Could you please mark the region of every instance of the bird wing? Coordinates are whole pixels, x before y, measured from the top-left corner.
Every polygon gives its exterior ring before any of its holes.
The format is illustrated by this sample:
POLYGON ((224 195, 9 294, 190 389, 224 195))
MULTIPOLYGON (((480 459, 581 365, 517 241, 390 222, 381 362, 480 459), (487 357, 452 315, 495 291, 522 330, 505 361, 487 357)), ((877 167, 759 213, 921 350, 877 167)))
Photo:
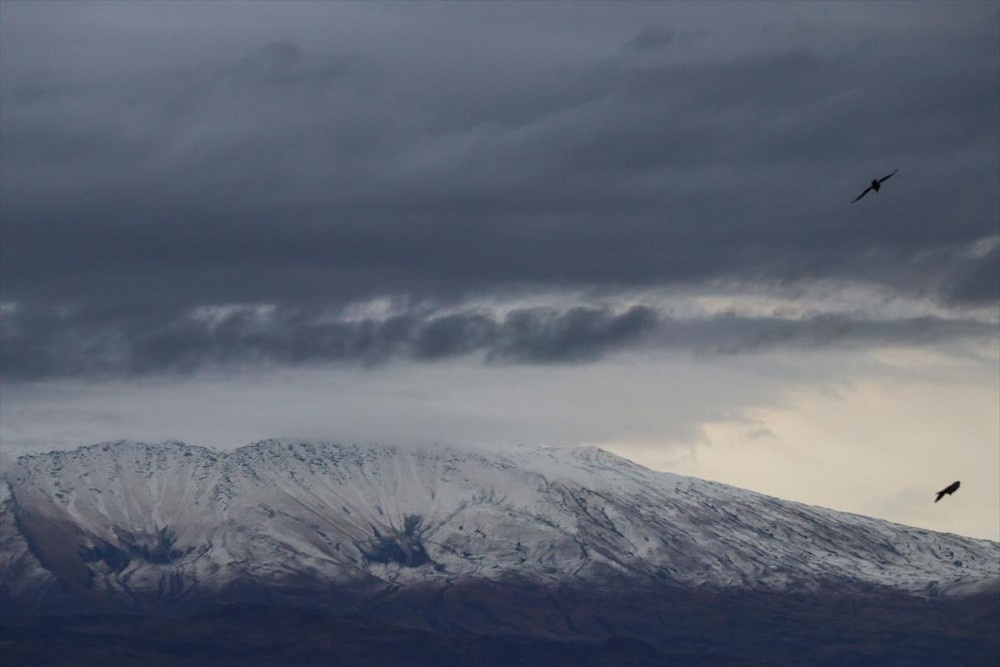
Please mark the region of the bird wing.
POLYGON ((851 203, 853 203, 859 200, 863 197, 870 191, 874 188, 870 186, 862 192, 859 196, 854 199, 851 203))
POLYGON ((947 487, 938 492, 937 491, 937 496, 934 502, 938 502, 945 495, 950 495, 956 491, 960 486, 960 482, 956 481, 947 487))
POLYGON ((879 183, 883 182, 888 179, 892 177, 896 172, 897 174, 898 168, 891 173, 879 179, 879 183))

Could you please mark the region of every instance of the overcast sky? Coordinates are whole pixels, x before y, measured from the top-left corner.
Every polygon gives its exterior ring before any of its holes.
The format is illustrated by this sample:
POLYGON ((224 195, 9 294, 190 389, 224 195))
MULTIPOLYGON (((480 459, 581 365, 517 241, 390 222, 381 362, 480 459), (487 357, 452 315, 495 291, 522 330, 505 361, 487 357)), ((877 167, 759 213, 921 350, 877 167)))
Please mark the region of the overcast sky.
POLYGON ((7 455, 126 437, 230 447, 273 436, 398 443, 598 445, 652 467, 727 482, 776 496, 967 535, 1000 539, 1000 7, 996 2, 889 3, 561 2, 24 3, 0 2, 0 443, 7 455), (935 506, 932 494, 959 478, 962 491, 935 506), (871 181, 899 169, 880 189, 850 203, 871 181))

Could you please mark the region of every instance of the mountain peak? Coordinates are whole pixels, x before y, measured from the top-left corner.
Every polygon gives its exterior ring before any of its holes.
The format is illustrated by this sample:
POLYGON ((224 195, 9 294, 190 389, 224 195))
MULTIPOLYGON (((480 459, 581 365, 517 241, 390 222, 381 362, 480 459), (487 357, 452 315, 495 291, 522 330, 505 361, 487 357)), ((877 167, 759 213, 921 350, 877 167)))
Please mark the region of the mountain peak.
POLYGON ((208 597, 248 586, 278 593, 302 586, 347 589, 375 586, 446 587, 457 581, 529 581, 548 586, 666 586, 700 589, 861 591, 879 589, 923 596, 977 590, 999 576, 1000 545, 779 500, 733 487, 648 469, 595 447, 561 448, 514 447, 495 451, 444 446, 364 446, 290 439, 265 440, 224 452, 173 441, 155 444, 122 441, 21 457, 2 500, 4 518, 0 530, 5 562, 4 597, 17 600, 30 582, 54 582, 84 600, 97 595, 116 600, 208 597))

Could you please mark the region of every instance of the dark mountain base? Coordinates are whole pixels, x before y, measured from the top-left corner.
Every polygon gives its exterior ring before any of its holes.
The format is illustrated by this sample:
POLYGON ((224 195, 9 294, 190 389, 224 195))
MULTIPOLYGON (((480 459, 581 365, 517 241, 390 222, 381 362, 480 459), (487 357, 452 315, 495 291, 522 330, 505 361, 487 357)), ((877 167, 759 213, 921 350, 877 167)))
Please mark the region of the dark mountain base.
POLYGON ((1000 656, 1000 599, 993 595, 957 601, 904 598, 833 599, 756 594, 720 595, 679 590, 669 597, 640 594, 598 605, 597 596, 566 592, 522 618, 525 628, 534 623, 534 632, 512 628, 497 617, 488 629, 483 619, 508 606, 470 590, 448 602, 448 613, 442 614, 440 596, 413 594, 409 599, 378 605, 355 615, 299 607, 244 604, 223 606, 185 616, 163 617, 113 615, 67 616, 6 616, 0 629, 0 653, 5 667, 49 665, 226 666, 388 665, 483 666, 619 666, 742 667, 759 666, 916 667, 935 665, 994 666, 1000 656), (565 616, 561 623, 544 620, 557 606, 565 616))
POLYGON ((592 643, 551 641, 504 637, 443 634, 372 623, 357 617, 331 616, 315 611, 242 607, 180 619, 121 617, 76 617, 57 619, 24 619, 2 626, 0 650, 5 667, 32 666, 103 667, 107 665, 181 667, 260 667, 278 665, 311 666, 361 666, 410 665, 507 667, 511 665, 569 667, 608 665, 634 666, 668 664, 700 665, 747 665, 754 664, 684 656, 676 664, 664 653, 637 640, 619 639, 592 643))

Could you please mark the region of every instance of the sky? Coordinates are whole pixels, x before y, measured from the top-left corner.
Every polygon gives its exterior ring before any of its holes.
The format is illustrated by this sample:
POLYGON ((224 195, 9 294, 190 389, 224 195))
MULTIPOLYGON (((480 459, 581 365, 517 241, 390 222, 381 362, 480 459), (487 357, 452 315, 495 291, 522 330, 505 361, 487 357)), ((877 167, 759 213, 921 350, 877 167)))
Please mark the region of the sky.
POLYGON ((0 3, 0 442, 5 457, 116 439, 170 440, 228 448, 275 436, 359 443, 599 446, 650 467, 724 482, 783 498, 969 536, 1000 539, 1000 5, 995 2, 287 2, 7 2, 0 3), (896 171, 880 190, 852 203, 871 181, 896 171), (963 488, 937 505, 933 494, 958 478, 963 488))

